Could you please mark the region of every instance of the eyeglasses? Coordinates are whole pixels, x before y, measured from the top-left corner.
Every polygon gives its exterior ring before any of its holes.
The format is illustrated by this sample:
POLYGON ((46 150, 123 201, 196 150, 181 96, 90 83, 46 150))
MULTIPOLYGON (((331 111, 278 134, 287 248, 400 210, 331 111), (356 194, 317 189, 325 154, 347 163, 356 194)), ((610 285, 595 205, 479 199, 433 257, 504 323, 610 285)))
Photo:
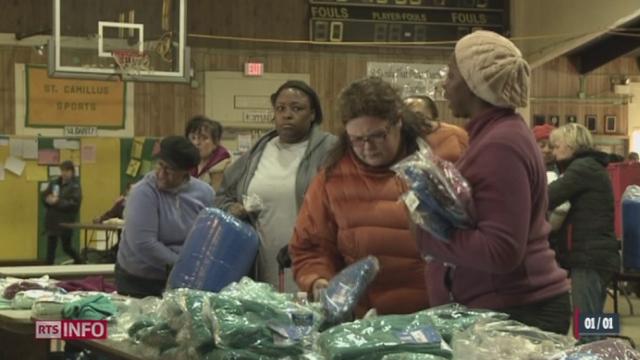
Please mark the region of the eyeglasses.
POLYGON ((355 148, 360 149, 364 147, 365 143, 369 142, 367 143, 374 145, 381 145, 386 139, 388 135, 392 125, 388 123, 384 128, 372 132, 365 136, 354 136, 348 135, 351 145, 355 148))

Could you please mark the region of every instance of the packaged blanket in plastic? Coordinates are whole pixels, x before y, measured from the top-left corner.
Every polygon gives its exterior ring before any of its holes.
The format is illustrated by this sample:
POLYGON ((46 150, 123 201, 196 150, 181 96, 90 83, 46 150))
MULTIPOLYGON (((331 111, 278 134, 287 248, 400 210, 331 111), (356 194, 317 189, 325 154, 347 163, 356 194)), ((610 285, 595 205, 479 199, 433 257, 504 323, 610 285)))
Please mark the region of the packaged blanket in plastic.
POLYGON ((179 346, 183 348, 193 348, 200 354, 204 354, 212 349, 214 345, 213 326, 213 316, 211 308, 213 300, 216 295, 212 293, 188 289, 176 289, 165 292, 163 296, 163 301, 160 307, 160 314, 168 323, 171 328, 177 331, 176 337, 176 341, 179 346))
POLYGON ((436 355, 420 353, 412 353, 404 352, 402 353, 397 353, 384 355, 381 359, 384 360, 445 360, 448 358, 438 356, 436 355))
POLYGON ((320 334, 316 344, 319 352, 327 359, 347 359, 351 360, 382 359, 386 354, 407 353, 417 353, 428 354, 451 360, 452 355, 451 351, 427 316, 422 312, 410 315, 388 315, 368 318, 338 325, 320 334))
POLYGON ((407 183, 409 190, 402 197, 409 211, 413 222, 442 241, 448 241, 452 228, 468 228, 473 225, 471 189, 469 185, 452 163, 438 158, 424 141, 419 141, 419 150, 396 164, 391 168, 407 183))
POLYGON ((35 290, 43 290, 53 292, 60 292, 64 293, 65 291, 56 287, 57 280, 51 280, 48 275, 42 276, 43 277, 25 279, 8 277, 0 279, 0 291, 4 299, 11 300, 15 297, 16 294, 22 291, 35 290))
POLYGON ((463 331, 481 320, 507 320, 509 316, 503 313, 482 309, 471 309, 459 304, 449 304, 430 308, 419 313, 423 316, 427 317, 431 323, 435 326, 439 333, 448 344, 455 333, 463 331))
POLYGON ((166 290, 161 300, 153 297, 141 299, 136 303, 130 305, 127 311, 122 312, 116 317, 117 325, 114 332, 109 334, 111 339, 131 342, 136 345, 135 350, 149 358, 172 359, 185 359, 200 358, 214 348, 213 325, 211 310, 213 293, 189 289, 166 290))
POLYGON ((557 353, 572 348, 576 341, 571 337, 543 331, 512 320, 501 321, 481 320, 464 331, 454 334, 452 341, 454 359, 477 360, 545 360, 557 353))
POLYGON ((318 328, 323 318, 318 304, 300 304, 295 302, 292 294, 280 293, 276 292, 270 284, 255 282, 248 278, 244 278, 238 283, 234 283, 225 288, 214 298, 213 311, 216 346, 225 349, 241 349, 257 354, 275 357, 297 356, 302 354, 305 347, 309 347, 314 333, 318 328))
POLYGON ((13 297, 11 301, 11 308, 16 309, 31 309, 31 308, 35 302, 41 299, 54 298, 57 296, 63 295, 65 292, 61 289, 45 289, 37 290, 36 289, 32 290, 18 291, 13 297))
POLYGON ((373 281, 379 270, 380 265, 378 259, 373 256, 369 256, 348 266, 330 280, 327 288, 320 297, 320 301, 324 310, 325 318, 324 328, 340 323, 350 317, 359 300, 366 290, 369 284, 373 281))
POLYGON ((198 289, 216 292, 221 290, 225 286, 240 279, 249 273, 258 251, 259 243, 258 235, 252 227, 244 222, 218 209, 212 208, 206 208, 198 215, 181 251, 179 257, 170 274, 168 281, 168 288, 185 288, 198 289))
POLYGON ((585 344, 566 350, 551 357, 550 360, 640 360, 640 353, 635 349, 626 341, 614 338, 609 338, 607 339, 593 342, 585 344))

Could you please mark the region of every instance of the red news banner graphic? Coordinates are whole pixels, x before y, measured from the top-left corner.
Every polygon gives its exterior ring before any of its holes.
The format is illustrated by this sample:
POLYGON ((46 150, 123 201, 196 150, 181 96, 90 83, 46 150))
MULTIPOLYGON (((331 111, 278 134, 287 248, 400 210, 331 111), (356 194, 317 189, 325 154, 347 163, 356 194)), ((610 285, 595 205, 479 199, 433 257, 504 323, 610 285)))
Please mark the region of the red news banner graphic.
POLYGON ((35 339, 51 339, 74 340, 82 340, 107 339, 107 320, 57 320, 53 321, 35 321, 35 339))

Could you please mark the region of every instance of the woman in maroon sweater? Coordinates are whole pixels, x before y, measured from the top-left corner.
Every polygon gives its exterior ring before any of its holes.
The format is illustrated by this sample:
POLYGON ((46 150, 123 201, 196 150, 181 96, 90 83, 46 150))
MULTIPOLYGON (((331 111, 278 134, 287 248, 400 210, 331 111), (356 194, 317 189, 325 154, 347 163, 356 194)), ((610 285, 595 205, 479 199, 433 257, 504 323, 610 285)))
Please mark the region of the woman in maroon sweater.
POLYGON ((548 242, 550 226, 545 217, 548 203, 544 163, 530 130, 514 109, 527 104, 529 67, 517 48, 506 38, 488 31, 477 31, 462 38, 457 44, 449 65, 449 72, 444 86, 447 99, 455 117, 470 118, 466 127, 470 138, 470 147, 456 165, 472 187, 477 224, 475 228, 455 231, 447 244, 423 232, 418 233, 418 241, 423 250, 436 258, 428 265, 427 278, 430 305, 434 306, 456 301, 467 306, 499 310, 507 313, 514 319, 545 330, 560 333, 568 333, 571 314, 568 283, 565 271, 558 266, 548 242))

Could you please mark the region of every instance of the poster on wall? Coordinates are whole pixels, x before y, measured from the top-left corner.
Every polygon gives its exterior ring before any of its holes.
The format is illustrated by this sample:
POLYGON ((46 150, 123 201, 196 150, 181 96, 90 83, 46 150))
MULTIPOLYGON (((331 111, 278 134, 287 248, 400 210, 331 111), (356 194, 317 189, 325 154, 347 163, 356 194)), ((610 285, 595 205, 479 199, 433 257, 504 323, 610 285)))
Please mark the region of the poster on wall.
POLYGON ((367 62, 367 76, 373 76, 380 77, 398 88, 403 98, 408 96, 419 95, 426 95, 434 99, 439 100, 444 99, 443 94, 442 82, 447 72, 447 66, 444 64, 422 64, 400 63, 367 62))
POLYGON ((120 81, 109 81, 74 79, 50 78, 45 67, 35 66, 26 66, 26 127, 54 127, 77 126, 94 127, 108 129, 123 129, 125 124, 125 83, 120 81))

